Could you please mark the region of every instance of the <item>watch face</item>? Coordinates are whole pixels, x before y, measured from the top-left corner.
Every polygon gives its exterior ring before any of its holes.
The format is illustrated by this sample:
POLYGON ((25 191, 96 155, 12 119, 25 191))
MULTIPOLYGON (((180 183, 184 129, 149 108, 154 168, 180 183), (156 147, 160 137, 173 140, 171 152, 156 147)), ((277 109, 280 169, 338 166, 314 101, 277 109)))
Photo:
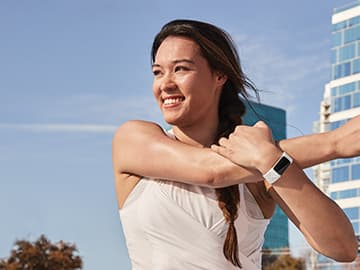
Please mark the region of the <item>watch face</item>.
POLYGON ((283 173, 290 164, 290 162, 287 158, 283 156, 277 163, 274 168, 274 169, 278 174, 282 175, 283 173))

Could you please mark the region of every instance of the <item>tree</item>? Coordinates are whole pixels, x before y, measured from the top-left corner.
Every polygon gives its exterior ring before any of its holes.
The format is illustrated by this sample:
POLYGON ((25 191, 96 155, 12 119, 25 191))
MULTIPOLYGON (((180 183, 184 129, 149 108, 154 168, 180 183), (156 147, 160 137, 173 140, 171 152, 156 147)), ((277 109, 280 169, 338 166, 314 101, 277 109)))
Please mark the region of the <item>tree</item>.
POLYGON ((286 255, 282 255, 278 256, 275 260, 264 267, 264 270, 304 270, 305 268, 305 263, 303 259, 297 259, 287 254, 286 255))
POLYGON ((76 255, 77 249, 75 245, 60 241, 56 243, 52 243, 42 234, 36 241, 32 242, 21 240, 16 241, 9 257, 5 259, 0 259, 0 270, 73 270, 82 269, 82 260, 80 256, 76 255))

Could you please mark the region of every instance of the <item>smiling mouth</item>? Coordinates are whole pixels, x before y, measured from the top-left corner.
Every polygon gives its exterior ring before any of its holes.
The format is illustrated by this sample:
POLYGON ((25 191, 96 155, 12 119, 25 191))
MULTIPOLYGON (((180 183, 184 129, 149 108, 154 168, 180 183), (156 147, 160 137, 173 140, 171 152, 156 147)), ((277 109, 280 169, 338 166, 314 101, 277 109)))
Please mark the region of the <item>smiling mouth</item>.
POLYGON ((178 97, 171 97, 163 98, 163 105, 168 106, 176 105, 181 103, 185 98, 181 96, 176 96, 178 97))

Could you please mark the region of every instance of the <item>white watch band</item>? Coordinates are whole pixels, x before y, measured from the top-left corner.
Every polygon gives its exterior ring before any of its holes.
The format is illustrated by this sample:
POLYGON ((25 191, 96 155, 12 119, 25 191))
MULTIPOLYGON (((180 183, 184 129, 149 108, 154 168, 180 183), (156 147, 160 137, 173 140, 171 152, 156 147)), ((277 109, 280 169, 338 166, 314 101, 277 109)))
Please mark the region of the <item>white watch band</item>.
POLYGON ((263 177, 268 183, 272 184, 276 182, 281 176, 286 169, 292 164, 293 160, 286 152, 283 152, 283 153, 281 156, 275 163, 269 171, 264 174, 263 173, 263 177))

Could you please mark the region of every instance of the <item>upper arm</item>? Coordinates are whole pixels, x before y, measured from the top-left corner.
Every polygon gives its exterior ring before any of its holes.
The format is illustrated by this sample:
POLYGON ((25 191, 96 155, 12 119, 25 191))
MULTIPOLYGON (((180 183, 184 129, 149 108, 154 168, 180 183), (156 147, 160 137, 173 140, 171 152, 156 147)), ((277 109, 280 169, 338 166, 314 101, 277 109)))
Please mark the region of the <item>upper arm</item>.
POLYGON ((128 121, 118 128, 113 139, 113 162, 115 173, 125 173, 139 175, 147 177, 187 182, 203 185, 207 185, 211 178, 211 169, 201 165, 206 156, 206 151, 212 151, 191 146, 174 140, 167 136, 159 125, 150 122, 140 121, 128 121))

